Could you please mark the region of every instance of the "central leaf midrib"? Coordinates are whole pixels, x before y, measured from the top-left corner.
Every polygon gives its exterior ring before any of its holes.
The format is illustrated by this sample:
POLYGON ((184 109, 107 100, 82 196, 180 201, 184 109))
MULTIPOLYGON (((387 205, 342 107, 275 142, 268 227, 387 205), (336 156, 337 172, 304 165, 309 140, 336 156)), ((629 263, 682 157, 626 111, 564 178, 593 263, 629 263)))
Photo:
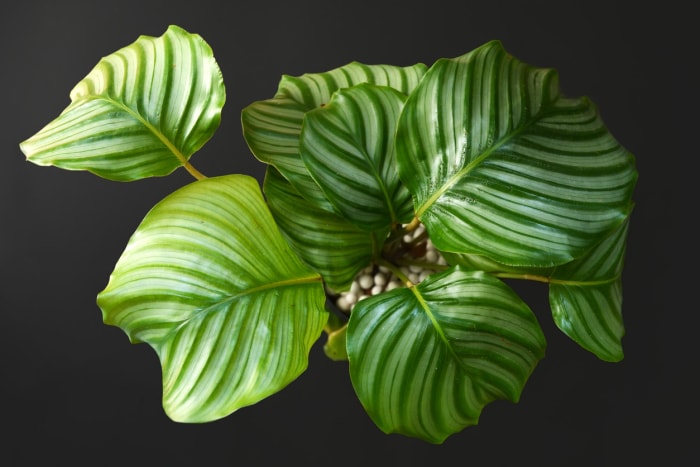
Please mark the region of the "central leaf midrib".
POLYGON ((321 275, 314 275, 301 278, 290 279, 273 282, 250 288, 235 294, 226 297, 196 312, 192 317, 205 313, 210 309, 217 308, 222 305, 233 302, 245 296, 278 288, 290 287, 300 285, 306 285, 322 281, 321 275))
POLYGON ((278 281, 269 283, 259 286, 250 288, 235 294, 227 296, 202 308, 197 309, 191 316, 181 322, 170 331, 163 340, 167 340, 169 336, 173 335, 179 329, 185 326, 195 320, 200 318, 210 312, 215 312, 223 306, 221 305, 227 305, 245 296, 273 289, 313 284, 315 282, 322 282, 321 275, 314 275, 305 277, 278 281))
POLYGON ((434 314, 416 286, 412 286, 410 289, 418 301, 421 307, 430 320, 435 330, 457 364, 464 372, 468 374, 469 370, 459 357, 453 348, 434 314))
POLYGON ((125 112, 130 115, 142 124, 171 151, 174 156, 180 161, 181 165, 187 165, 188 161, 184 154, 166 137, 167 136, 141 115, 126 105, 126 104, 112 98, 104 96, 93 96, 92 100, 103 100, 121 109, 125 112))
MULTIPOLYGON (((390 195, 385 182, 378 167, 374 163, 373 158, 363 148, 361 151, 366 163, 370 167, 370 171, 382 193, 383 200, 389 212, 389 216, 393 225, 398 223, 398 217, 393 206, 392 199, 390 195)), ((358 142, 358 144, 362 142, 358 142)))
POLYGON ((523 132, 546 114, 546 112, 540 111, 518 128, 502 138, 453 175, 423 203, 420 207, 416 209, 416 217, 420 218, 440 197, 456 183, 468 175, 471 170, 496 151, 496 150, 512 140, 523 132))

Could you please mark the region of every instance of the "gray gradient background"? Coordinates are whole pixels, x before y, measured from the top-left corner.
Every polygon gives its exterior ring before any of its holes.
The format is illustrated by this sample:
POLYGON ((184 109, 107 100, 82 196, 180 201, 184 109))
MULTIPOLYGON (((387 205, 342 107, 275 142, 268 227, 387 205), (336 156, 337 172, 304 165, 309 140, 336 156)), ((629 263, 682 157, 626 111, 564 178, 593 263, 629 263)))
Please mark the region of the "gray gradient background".
POLYGON ((697 76, 690 71, 696 55, 697 36, 690 12, 670 1, 631 9, 622 2, 467 2, 430 1, 421 6, 397 2, 257 2, 234 8, 233 2, 131 1, 116 2, 32 1, 6 3, 0 11, 2 122, 0 129, 0 405, 0 466, 58 465, 259 466, 284 464, 395 466, 478 465, 596 466, 621 465, 689 465, 697 437, 696 332, 697 299, 686 267, 695 263, 693 230, 682 230, 682 221, 695 215, 697 177, 690 168, 697 155, 697 76), (508 51, 527 63, 559 69, 562 90, 569 96, 587 95, 599 106, 605 123, 622 144, 636 155, 639 172, 624 275, 625 360, 606 364, 577 346, 552 325, 544 287, 519 287, 538 317, 548 340, 547 355, 532 374, 519 403, 496 402, 485 409, 479 424, 451 437, 441 446, 378 431, 354 396, 345 364, 328 361, 318 344, 312 351, 308 370, 282 392, 219 421, 198 426, 171 422, 162 411, 160 369, 156 354, 144 344, 131 346, 122 330, 104 325, 94 297, 103 287, 128 238, 150 207, 170 192, 193 179, 182 169, 169 177, 128 183, 109 182, 86 173, 39 167, 27 162, 17 146, 66 108, 70 89, 105 55, 133 42, 140 34, 160 36, 171 23, 202 35, 213 48, 227 87, 227 101, 218 133, 191 161, 204 174, 248 173, 262 180, 263 168, 250 154, 241 135, 240 111, 246 104, 273 96, 281 75, 325 71, 353 61, 407 65, 460 55, 492 39, 500 39, 508 51))

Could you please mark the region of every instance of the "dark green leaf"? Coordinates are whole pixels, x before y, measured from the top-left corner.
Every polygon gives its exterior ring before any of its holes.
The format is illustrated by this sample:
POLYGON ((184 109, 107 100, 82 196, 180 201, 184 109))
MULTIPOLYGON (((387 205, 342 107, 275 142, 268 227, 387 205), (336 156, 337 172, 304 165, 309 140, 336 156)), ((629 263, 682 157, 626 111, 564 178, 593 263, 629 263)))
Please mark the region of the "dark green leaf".
POLYGON ((478 422, 483 406, 498 398, 518 402, 523 386, 537 363, 544 356, 545 340, 534 315, 512 290, 499 280, 484 273, 464 271, 458 267, 429 277, 416 287, 395 289, 358 302, 350 317, 347 334, 347 346, 352 383, 365 409, 380 429, 387 433, 396 432, 440 444, 446 437, 478 422))
POLYGON ((549 298, 555 323, 566 334, 584 348, 606 361, 621 361, 624 356, 621 341, 625 333, 622 315, 622 273, 628 226, 628 221, 615 229, 588 253, 583 257, 569 264, 557 268, 552 275, 549 293, 549 298))
POLYGON ((637 177, 633 156, 620 145, 606 129, 594 105, 586 98, 571 99, 560 96, 556 71, 527 65, 510 56, 498 41, 492 41, 461 57, 438 60, 429 70, 406 102, 398 125, 396 149, 400 176, 413 195, 417 217, 425 224, 436 247, 444 251, 481 255, 506 265, 546 268, 569 262, 585 253, 600 237, 624 220, 631 210, 631 196, 637 177))
POLYGON ((348 289, 358 272, 369 264, 376 253, 381 247, 387 232, 373 233, 361 230, 337 215, 314 206, 299 195, 274 167, 270 166, 267 170, 264 185, 264 190, 272 213, 281 230, 294 250, 309 265, 323 276, 324 280, 333 290, 340 291, 348 289))
POLYGON ((346 219, 363 230, 387 229, 395 225, 410 222, 413 217, 413 205, 409 192, 399 179, 395 161, 394 138, 396 123, 406 96, 389 87, 364 83, 337 91, 326 106, 306 112, 301 135, 300 154, 309 172, 338 212, 346 219))

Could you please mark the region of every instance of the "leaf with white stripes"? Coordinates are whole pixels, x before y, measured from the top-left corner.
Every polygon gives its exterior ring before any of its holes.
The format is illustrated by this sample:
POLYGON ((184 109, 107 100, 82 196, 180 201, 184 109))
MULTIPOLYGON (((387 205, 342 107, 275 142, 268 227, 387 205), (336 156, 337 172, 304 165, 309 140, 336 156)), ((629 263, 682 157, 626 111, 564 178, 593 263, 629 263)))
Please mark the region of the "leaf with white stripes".
POLYGON ((410 194, 399 178, 395 162, 394 139, 396 124, 406 96, 390 87, 364 83, 334 92, 328 105, 306 112, 300 139, 300 153, 306 168, 339 213, 346 219, 363 230, 372 231, 410 222, 413 217, 413 206, 410 194))
POLYGON ((622 274, 628 226, 628 221, 615 229, 588 253, 583 257, 573 262, 557 268, 552 275, 550 283, 549 299, 553 317, 558 328, 584 348, 592 352, 602 360, 614 362, 622 360, 624 355, 621 341, 625 333, 622 311, 622 274))
POLYGON ((239 408, 253 404, 283 388, 305 371, 311 346, 318 340, 328 317, 321 277, 298 259, 279 232, 265 203, 257 181, 245 175, 228 175, 198 181, 182 187, 153 207, 133 234, 115 267, 107 286, 97 297, 105 323, 120 327, 133 342, 146 342, 157 351, 163 370, 163 407, 173 420, 185 422, 206 422, 226 416, 239 408))
POLYGON ((28 160, 39 165, 54 166, 70 170, 86 170, 111 180, 126 181, 166 175, 183 165, 196 176, 200 174, 188 164, 190 157, 210 139, 219 125, 226 96, 222 76, 209 45, 197 34, 191 34, 176 26, 170 26, 161 37, 141 36, 133 43, 101 59, 92 71, 74 87, 70 94, 71 103, 58 117, 20 145, 28 160))
POLYGON ((535 316, 515 292, 499 279, 481 272, 466 271, 456 267, 427 278, 417 286, 396 289, 359 301, 351 314, 347 332, 347 346, 352 384, 362 404, 376 425, 386 433, 398 433, 438 444, 451 435, 477 423, 483 407, 492 401, 502 399, 517 402, 527 380, 544 353, 546 342, 535 316))
POLYGON ((334 211, 333 207, 308 172, 299 154, 299 141, 305 113, 328 103, 333 93, 338 90, 362 83, 368 83, 391 87, 404 94, 409 94, 417 85, 427 68, 424 64, 402 67, 387 65, 368 65, 357 62, 352 62, 344 66, 322 73, 309 73, 296 77, 285 75, 281 79, 277 92, 273 98, 252 103, 243 109, 242 114, 243 133, 247 143, 255 157, 265 163, 275 166, 303 197, 317 206, 329 211, 334 211))
POLYGON ((281 231, 285 236, 296 253, 316 271, 320 273, 328 285, 336 291, 347 290, 361 269, 367 267, 373 257, 381 248, 388 231, 377 233, 360 230, 342 217, 316 207, 301 197, 286 179, 272 166, 268 166, 263 187, 271 211, 281 231))
POLYGON ((559 93, 557 71, 527 65, 508 54, 499 41, 492 41, 460 57, 436 61, 407 100, 398 124, 396 150, 400 176, 413 195, 417 217, 424 223, 435 246, 444 251, 483 255, 503 264, 518 266, 549 267, 569 262, 585 253, 604 234, 624 220, 631 210, 631 197, 637 176, 633 156, 618 143, 605 127, 595 106, 586 98, 566 98, 559 93))
POLYGON ((625 222, 615 228, 587 253, 580 258, 558 267, 544 269, 506 266, 477 255, 442 253, 450 264, 458 264, 467 269, 486 271, 499 277, 504 278, 537 280, 549 284, 549 302, 554 321, 559 329, 585 349, 593 353, 602 360, 615 362, 623 359, 624 355, 621 341, 625 333, 622 315, 622 285, 621 278, 623 267, 629 218, 625 222))

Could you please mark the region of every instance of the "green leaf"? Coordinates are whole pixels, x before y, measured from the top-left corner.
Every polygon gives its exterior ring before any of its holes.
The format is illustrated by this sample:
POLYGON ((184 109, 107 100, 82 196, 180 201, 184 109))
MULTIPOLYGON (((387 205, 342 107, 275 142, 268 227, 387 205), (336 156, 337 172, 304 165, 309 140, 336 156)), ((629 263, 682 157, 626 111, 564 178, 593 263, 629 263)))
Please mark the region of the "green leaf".
POLYGON ((326 327, 327 339, 323 347, 324 352, 327 357, 334 361, 348 361, 346 343, 347 325, 347 321, 341 322, 340 318, 335 313, 331 312, 329 314, 329 323, 326 327))
POLYGON ((296 77, 285 75, 281 79, 277 92, 273 98, 252 103, 242 110, 243 133, 247 143, 256 158, 265 163, 275 166, 303 197, 316 206, 332 212, 333 207, 306 169, 299 152, 300 137, 304 115, 308 111, 328 103, 333 93, 338 90, 362 83, 368 83, 391 87, 404 94, 408 94, 414 89, 427 68, 424 64, 402 67, 386 65, 366 65, 356 61, 324 73, 309 73, 296 77))
POLYGON ((557 268, 552 275, 549 292, 549 298, 554 320, 558 328, 584 348, 592 352, 602 360, 614 362, 622 360, 624 356, 621 341, 625 333, 622 315, 622 274, 628 226, 628 221, 615 229, 588 253, 580 259, 557 268))
POLYGON ((300 154, 309 172, 338 212, 352 223, 364 230, 387 229, 394 225, 410 222, 413 217, 413 206, 410 194, 399 178, 395 162, 394 139, 396 124, 406 96, 392 88, 365 83, 336 91, 328 104, 306 113, 301 133, 300 154))
POLYGON ((265 203, 256 179, 241 175, 229 175, 194 182, 176 191, 154 206, 133 234, 115 267, 107 287, 97 296, 105 323, 124 329, 132 342, 146 342, 157 351, 163 370, 163 405, 168 415, 177 422, 203 422, 221 418, 242 407, 253 404, 285 387, 306 369, 311 346, 320 336, 328 316, 325 306, 325 295, 320 276, 301 263, 280 234, 265 203))
POLYGON ((585 349, 593 353, 602 360, 614 362, 622 360, 624 356, 621 341, 625 333, 622 316, 622 284, 621 279, 628 226, 628 220, 615 228, 587 253, 578 259, 558 267, 543 269, 502 265, 481 256, 450 253, 442 253, 450 264, 457 264, 468 269, 485 271, 502 278, 534 280, 549 283, 549 301, 554 321, 559 329, 585 349))
POLYGON ((499 41, 492 41, 458 58, 438 60, 428 71, 406 102, 398 125, 396 149, 400 176, 413 195, 417 217, 424 223, 435 246, 443 251, 482 255, 506 265, 546 268, 569 262, 585 253, 604 234, 625 220, 631 209, 631 197, 637 176, 633 156, 620 145, 606 129, 594 105, 586 98, 565 98, 559 93, 557 73, 551 69, 537 68, 523 63, 508 54, 499 41))
POLYGON ((296 253, 309 265, 323 276, 324 280, 333 290, 340 291, 348 289, 359 271, 368 265, 386 237, 387 232, 373 233, 361 230, 339 216, 314 206, 299 195, 287 180, 272 166, 268 166, 263 186, 270 209, 280 229, 296 253))
POLYGON ((487 272, 505 277, 515 277, 521 279, 538 279, 542 281, 547 282, 555 267, 546 268, 532 267, 516 267, 499 263, 487 257, 481 255, 457 253, 440 251, 440 253, 450 265, 459 265, 466 269, 487 272))
POLYGON ((410 288, 398 288, 357 302, 350 317, 347 333, 347 343, 351 380, 359 399, 376 425, 387 434, 395 432, 441 444, 448 436, 477 423, 483 407, 495 399, 518 401, 524 385, 539 360, 544 356, 545 340, 535 317, 525 303, 503 282, 484 273, 466 271, 456 267, 443 273, 432 275, 418 285, 410 288))
POLYGON ((198 35, 189 33, 176 26, 170 26, 160 38, 141 36, 132 44, 104 57, 90 73, 74 87, 70 94, 71 103, 59 116, 20 146, 29 161, 39 165, 54 166, 70 170, 86 170, 111 180, 126 181, 166 175, 184 164, 196 177, 200 175, 189 165, 188 158, 209 140, 220 123, 221 111, 225 101, 225 90, 220 70, 207 43, 198 35))

